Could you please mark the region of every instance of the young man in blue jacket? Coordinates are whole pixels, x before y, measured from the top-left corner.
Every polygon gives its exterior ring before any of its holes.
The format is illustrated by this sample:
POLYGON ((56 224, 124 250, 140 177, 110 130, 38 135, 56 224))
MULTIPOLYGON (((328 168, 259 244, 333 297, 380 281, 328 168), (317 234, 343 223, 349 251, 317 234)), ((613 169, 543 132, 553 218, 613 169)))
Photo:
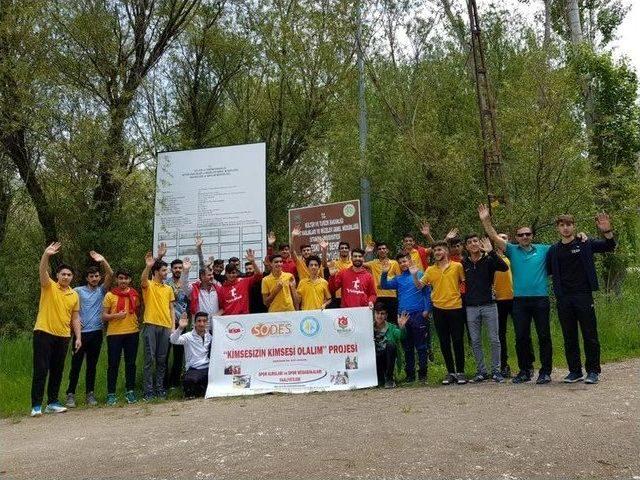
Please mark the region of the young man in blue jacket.
POLYGON ((418 377, 420 381, 427 381, 427 362, 430 332, 428 320, 428 316, 431 309, 430 291, 428 287, 417 288, 413 280, 412 271, 420 272, 417 275, 422 275, 418 268, 413 266, 409 253, 401 253, 396 257, 401 273, 391 279, 388 279, 389 266, 383 266, 380 282, 380 288, 397 291, 399 314, 407 313, 409 318, 405 325, 406 335, 403 341, 403 347, 405 355, 405 362, 406 382, 415 382, 415 351, 418 356, 418 377))
POLYGON ((585 242, 576 239, 575 221, 573 215, 559 215, 555 223, 562 240, 550 247, 546 260, 548 273, 552 276, 554 292, 556 296, 559 321, 563 332, 565 351, 569 373, 564 379, 564 383, 574 383, 583 380, 583 376, 578 335, 578 325, 582 333, 586 360, 585 365, 587 375, 584 379, 585 383, 593 384, 598 382, 598 376, 600 372, 600 348, 592 292, 598 290, 598 281, 593 257, 594 253, 612 252, 616 246, 609 216, 605 213, 601 213, 596 216, 596 226, 605 239, 589 239, 585 242))

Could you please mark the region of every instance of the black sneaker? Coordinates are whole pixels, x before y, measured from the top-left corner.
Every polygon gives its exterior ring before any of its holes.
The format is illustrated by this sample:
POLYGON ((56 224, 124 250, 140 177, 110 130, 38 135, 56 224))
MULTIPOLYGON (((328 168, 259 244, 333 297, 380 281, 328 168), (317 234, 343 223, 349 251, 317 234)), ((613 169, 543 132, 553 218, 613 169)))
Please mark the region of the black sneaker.
POLYGON ((589 372, 586 377, 584 381, 585 384, 597 384, 599 380, 599 376, 597 373, 593 372, 589 372))
POLYGON ((385 389, 391 389, 396 387, 396 384, 394 380, 386 380, 384 386, 385 389))
POLYGON ((503 375, 500 372, 496 371, 492 376, 492 380, 497 383, 504 383, 505 379, 503 375))
POLYGON ((509 366, 510 365, 506 365, 501 371, 501 375, 505 378, 511 378, 512 374, 511 375, 511 370, 509 366))
POLYGON ((536 384, 540 385, 549 383, 551 382, 551 378, 549 374, 541 373, 540 373, 536 381, 536 384))
POLYGON ((473 377, 472 382, 475 383, 479 383, 484 381, 485 379, 485 374, 481 373, 478 373, 473 377))
POLYGON ((517 384, 530 382, 531 380, 531 375, 526 371, 521 371, 512 379, 512 383, 517 384))
POLYGON ((457 379, 456 378, 453 374, 449 374, 443 379, 442 384, 445 385, 450 385, 456 383, 457 379))
POLYGON ((563 380, 564 383, 574 383, 579 382, 583 380, 583 376, 582 372, 578 373, 574 372, 570 372, 563 380))
POLYGON ((468 383, 468 381, 465 374, 463 373, 456 373, 455 375, 456 383, 459 385, 463 385, 468 383))

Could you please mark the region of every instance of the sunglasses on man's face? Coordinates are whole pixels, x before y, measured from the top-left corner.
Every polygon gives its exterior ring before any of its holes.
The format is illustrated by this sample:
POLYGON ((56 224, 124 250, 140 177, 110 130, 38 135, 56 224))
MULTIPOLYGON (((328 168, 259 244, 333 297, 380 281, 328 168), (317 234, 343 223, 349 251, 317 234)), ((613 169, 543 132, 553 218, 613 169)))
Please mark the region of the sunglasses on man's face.
POLYGON ((528 237, 532 236, 532 233, 530 232, 526 232, 522 233, 517 233, 516 236, 519 237, 528 237))

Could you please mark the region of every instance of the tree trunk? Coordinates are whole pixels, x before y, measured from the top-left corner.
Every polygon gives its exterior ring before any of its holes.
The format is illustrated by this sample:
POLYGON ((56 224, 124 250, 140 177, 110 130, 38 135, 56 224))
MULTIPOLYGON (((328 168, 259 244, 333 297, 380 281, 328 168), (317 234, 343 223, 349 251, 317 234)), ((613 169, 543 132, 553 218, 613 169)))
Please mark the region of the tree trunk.
POLYGON ((25 129, 23 127, 2 138, 3 146, 15 165, 22 180, 33 203, 44 234, 46 244, 59 240, 55 223, 55 216, 49 205, 49 203, 41 186, 36 177, 34 166, 26 147, 25 136, 25 129))
POLYGON ((571 41, 574 45, 583 42, 583 36, 578 0, 566 0, 566 6, 567 20, 569 31, 570 31, 571 41))
POLYGON ((544 0, 544 31, 543 48, 547 48, 550 43, 551 37, 551 0, 544 0))

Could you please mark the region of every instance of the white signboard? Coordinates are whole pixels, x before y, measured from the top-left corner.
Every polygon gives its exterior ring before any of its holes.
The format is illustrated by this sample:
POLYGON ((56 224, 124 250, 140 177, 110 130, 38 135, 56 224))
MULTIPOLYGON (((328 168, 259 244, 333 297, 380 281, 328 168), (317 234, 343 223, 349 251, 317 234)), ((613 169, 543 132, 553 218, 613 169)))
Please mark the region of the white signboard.
POLYGON ((194 263, 191 273, 192 278, 197 277, 199 268, 195 246, 195 237, 197 233, 203 237, 203 253, 206 260, 210 256, 227 260, 232 257, 244 258, 244 252, 248 249, 256 250, 256 258, 263 258, 266 253, 266 151, 264 143, 184 151, 166 152, 158 154, 153 248, 155 253, 160 242, 166 242, 168 249, 165 261, 189 256, 194 263))
POLYGON ((249 395, 271 392, 304 393, 313 391, 344 390, 377 386, 376 360, 371 309, 365 308, 352 308, 213 317, 213 337, 206 397, 249 395))

